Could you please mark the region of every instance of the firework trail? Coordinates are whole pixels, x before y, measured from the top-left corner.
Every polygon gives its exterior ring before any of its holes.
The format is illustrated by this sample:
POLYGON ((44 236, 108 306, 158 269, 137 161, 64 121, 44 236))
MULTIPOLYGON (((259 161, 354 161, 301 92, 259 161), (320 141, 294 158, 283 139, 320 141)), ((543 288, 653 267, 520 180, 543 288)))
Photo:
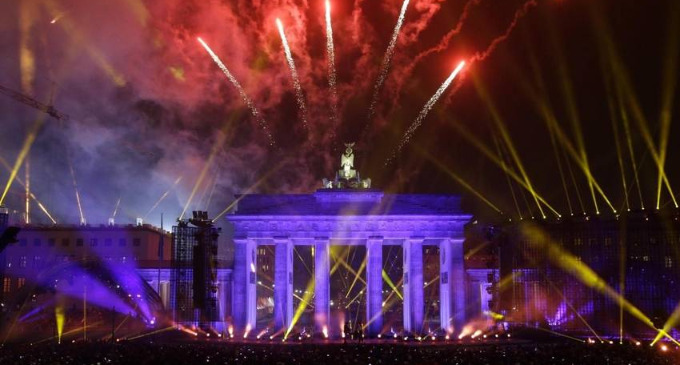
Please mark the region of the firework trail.
POLYGON ((161 196, 156 202, 143 217, 143 220, 146 220, 147 217, 168 195, 179 183, 182 180, 183 176, 179 176, 175 181, 171 187, 161 195, 161 196))
POLYGON ((404 81, 410 76, 416 66, 426 57, 434 53, 438 53, 447 49, 451 40, 460 33, 465 23, 469 16, 472 7, 479 4, 481 0, 469 0, 465 5, 455 27, 445 35, 437 45, 417 55, 413 60, 405 69, 402 74, 403 76, 400 80, 396 89, 397 97, 404 81))
POLYGON ((420 125, 441 96, 460 72, 465 65, 465 61, 461 61, 449 76, 425 105, 416 119, 407 130, 396 150, 391 157, 386 160, 385 165, 390 164, 403 148, 410 140, 412 136, 420 125))
POLYGON ((400 29, 401 29, 405 15, 409 2, 409 0, 404 0, 397 22, 393 31, 392 37, 386 51, 382 62, 378 79, 374 87, 365 127, 361 134, 364 134, 368 128, 370 122, 374 117, 379 95, 387 75, 390 66, 400 29))
MULTIPOLYGON (((521 18, 525 16, 531 8, 538 5, 535 0, 529 0, 522 5, 515 13, 511 22, 506 29, 504 33, 492 40, 488 47, 485 50, 476 52, 468 61, 470 66, 475 62, 484 60, 494 52, 497 47, 509 37, 521 18)), ((446 100, 444 102, 446 106, 451 102, 452 98, 460 88, 462 84, 460 82, 447 96, 446 100)))
POLYGON ((239 82, 227 68, 219 58, 205 42, 199 37, 197 39, 208 53, 213 60, 215 62, 225 75, 238 91, 243 101, 249 108, 253 117, 257 120, 268 139, 270 146, 274 146, 275 142, 273 137, 266 122, 252 101, 247 95, 239 82))
POLYGON ((335 55, 331 19, 331 9, 330 0, 326 0, 325 5, 325 13, 326 29, 327 43, 326 47, 328 60, 328 80, 331 97, 331 120, 334 128, 338 120, 337 109, 338 96, 336 82, 335 55))
POLYGON ((307 119, 307 111, 305 101, 300 82, 298 74, 296 68, 288 42, 284 32, 283 26, 280 20, 277 17, 276 22, 277 26, 282 42, 284 49, 286 60, 290 69, 293 81, 296 94, 297 103, 300 110, 300 117, 305 128, 308 128, 307 119))
POLYGON ((482 61, 488 57, 498 46, 508 38, 518 23, 521 18, 526 15, 529 10, 533 7, 538 5, 535 0, 529 0, 522 5, 515 13, 512 21, 509 25, 504 33, 493 40, 485 50, 481 52, 478 51, 470 60, 470 64, 476 61, 482 61))

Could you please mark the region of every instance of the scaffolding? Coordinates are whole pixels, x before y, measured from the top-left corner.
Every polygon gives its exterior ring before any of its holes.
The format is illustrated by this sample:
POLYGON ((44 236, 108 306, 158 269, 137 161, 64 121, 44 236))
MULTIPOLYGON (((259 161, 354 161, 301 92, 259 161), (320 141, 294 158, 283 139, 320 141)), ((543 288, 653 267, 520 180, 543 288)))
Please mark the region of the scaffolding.
POLYGON ((208 218, 207 212, 199 211, 194 211, 192 220, 178 220, 177 226, 173 226, 172 237, 173 244, 171 282, 173 286, 171 293, 171 305, 173 309, 173 318, 176 323, 186 323, 203 325, 219 321, 219 311, 217 299, 217 260, 218 240, 220 229, 213 226, 212 220, 208 218))

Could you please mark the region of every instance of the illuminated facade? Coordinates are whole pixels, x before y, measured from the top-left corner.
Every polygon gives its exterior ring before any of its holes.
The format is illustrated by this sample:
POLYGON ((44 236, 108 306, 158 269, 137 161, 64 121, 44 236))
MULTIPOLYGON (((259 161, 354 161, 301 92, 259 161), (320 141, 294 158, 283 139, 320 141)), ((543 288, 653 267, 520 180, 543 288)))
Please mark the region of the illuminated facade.
MULTIPOLYGON (((680 302, 680 292, 676 289, 680 283, 680 211, 674 210, 649 212, 639 211, 612 217, 583 217, 554 221, 531 222, 549 237, 550 243, 565 251, 578 262, 585 264, 615 292, 638 309, 659 329, 680 302)), ((545 252, 534 238, 522 233, 525 222, 503 226, 496 237, 500 246, 501 277, 512 277, 511 283, 500 290, 499 310, 508 314, 508 320, 531 326, 548 326, 557 331, 571 331, 588 335, 593 334, 589 326, 598 334, 612 336, 626 335, 653 336, 656 331, 620 308, 617 298, 603 294, 602 290, 582 283, 546 258, 545 252)))
POLYGON ((170 294, 169 290, 171 254, 171 240, 169 234, 149 225, 121 225, 79 226, 75 225, 41 226, 24 225, 17 236, 18 242, 8 246, 5 251, 5 276, 3 280, 3 289, 4 298, 10 298, 25 285, 34 283, 42 273, 58 265, 83 262, 94 258, 104 264, 122 268, 130 267, 157 292, 166 307, 168 303, 170 294), (165 242, 160 251, 161 241, 165 242))
POLYGON ((234 241, 235 247, 233 277, 232 315, 235 327, 242 332, 254 330, 257 323, 256 299, 258 246, 272 246, 274 253, 273 267, 274 279, 274 319, 276 328, 286 330, 294 324, 293 285, 293 246, 312 246, 314 250, 314 319, 316 332, 339 333, 338 323, 330 320, 330 247, 337 245, 366 247, 366 282, 365 319, 369 335, 375 335, 383 331, 383 246, 399 246, 403 253, 403 331, 418 333, 423 332, 424 301, 423 288, 423 246, 438 246, 439 264, 439 303, 441 327, 450 332, 460 329, 466 320, 467 284, 463 253, 463 227, 471 217, 460 212, 459 197, 442 195, 388 194, 373 189, 319 189, 314 194, 284 195, 248 195, 240 197, 236 211, 227 218, 234 228, 234 241))

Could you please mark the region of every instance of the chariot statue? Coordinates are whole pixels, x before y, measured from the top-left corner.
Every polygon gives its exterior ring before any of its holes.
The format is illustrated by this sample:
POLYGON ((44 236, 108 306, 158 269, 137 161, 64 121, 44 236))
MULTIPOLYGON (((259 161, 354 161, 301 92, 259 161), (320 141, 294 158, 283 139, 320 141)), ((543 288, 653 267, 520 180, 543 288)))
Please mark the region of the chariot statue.
POLYGON ((350 143, 345 143, 346 148, 340 158, 340 170, 337 171, 334 180, 323 179, 323 187, 329 189, 369 189, 371 185, 371 179, 361 179, 359 173, 354 167, 354 153, 353 148, 355 144, 354 142, 350 143))

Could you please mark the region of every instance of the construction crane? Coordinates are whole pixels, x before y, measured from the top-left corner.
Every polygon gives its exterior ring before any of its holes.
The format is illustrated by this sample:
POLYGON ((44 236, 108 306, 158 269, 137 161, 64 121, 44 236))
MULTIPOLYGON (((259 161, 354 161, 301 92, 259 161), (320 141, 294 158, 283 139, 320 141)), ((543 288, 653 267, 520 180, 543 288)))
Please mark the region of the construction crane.
POLYGON ((26 105, 30 106, 43 112, 60 121, 67 121, 69 118, 69 116, 61 112, 56 109, 51 105, 47 105, 40 102, 29 96, 23 94, 0 85, 0 92, 26 105))

